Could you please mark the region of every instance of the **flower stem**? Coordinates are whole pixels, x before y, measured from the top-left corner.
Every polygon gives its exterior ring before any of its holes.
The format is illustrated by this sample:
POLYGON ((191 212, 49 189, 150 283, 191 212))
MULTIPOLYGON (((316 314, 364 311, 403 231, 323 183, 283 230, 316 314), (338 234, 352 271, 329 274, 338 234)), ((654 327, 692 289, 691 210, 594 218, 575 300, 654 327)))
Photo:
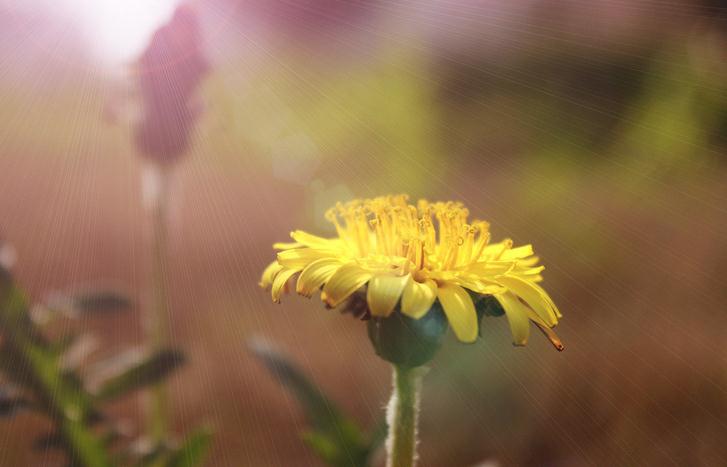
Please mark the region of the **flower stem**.
MULTIPOLYGON (((147 207, 150 212, 151 222, 151 266, 150 297, 146 322, 147 345, 152 355, 166 347, 168 339, 168 288, 167 284, 168 268, 168 255, 167 251, 168 237, 168 213, 169 187, 171 180, 171 168, 152 165, 145 174, 145 194, 147 207)), ((163 442, 166 436, 168 420, 168 406, 166 390, 162 381, 151 388, 147 403, 147 427, 148 433, 155 444, 163 442)))
POLYGON ((417 429, 421 379, 424 372, 424 368, 410 368, 394 365, 393 392, 387 410, 388 435, 387 444, 387 467, 414 467, 416 459, 417 429))

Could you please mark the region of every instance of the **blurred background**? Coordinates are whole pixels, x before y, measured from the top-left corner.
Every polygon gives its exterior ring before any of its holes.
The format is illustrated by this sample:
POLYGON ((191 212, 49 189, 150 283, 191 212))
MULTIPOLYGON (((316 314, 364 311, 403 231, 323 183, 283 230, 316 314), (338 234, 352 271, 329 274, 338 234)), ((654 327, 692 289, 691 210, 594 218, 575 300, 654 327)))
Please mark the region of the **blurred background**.
MULTIPOLYGON (((320 465, 299 438, 306 421, 298 405, 248 352, 245 341, 259 335, 279 345, 361 424, 370 428, 380 418, 390 390, 390 369, 371 352, 363 323, 294 295, 275 306, 257 284, 261 270, 273 259, 272 241, 286 241, 292 228, 330 234, 322 212, 337 200, 403 192, 421 198, 464 201, 475 216, 489 220, 494 239, 512 237, 517 244, 532 243, 547 268, 544 283, 565 315, 558 329, 567 351, 558 353, 536 335, 527 348, 513 348, 505 319, 485 318, 482 341, 467 347, 449 337, 426 378, 421 429, 421 466, 518 465, 727 465, 727 286, 727 4, 721 1, 373 0, 201 0, 191 3, 201 22, 201 46, 209 67, 196 104, 198 115, 187 156, 178 166, 172 200, 171 243, 172 342, 188 351, 189 364, 171 380, 171 402, 178 431, 204 422, 216 431, 209 465, 320 465)), ((104 281, 126 289, 143 307, 147 277, 146 220, 142 197, 143 161, 133 139, 139 114, 138 59, 155 30, 171 18, 176 1, 0 0, 0 236, 16 249, 15 276, 38 300, 56 290, 104 281)), ((49 465, 28 446, 44 422, 31 414, 0 422, 0 466, 49 465)), ((142 337, 141 313, 85 320, 74 326, 98 335, 102 354, 142 337)), ((133 423, 141 414, 133 401, 114 408, 133 423)))

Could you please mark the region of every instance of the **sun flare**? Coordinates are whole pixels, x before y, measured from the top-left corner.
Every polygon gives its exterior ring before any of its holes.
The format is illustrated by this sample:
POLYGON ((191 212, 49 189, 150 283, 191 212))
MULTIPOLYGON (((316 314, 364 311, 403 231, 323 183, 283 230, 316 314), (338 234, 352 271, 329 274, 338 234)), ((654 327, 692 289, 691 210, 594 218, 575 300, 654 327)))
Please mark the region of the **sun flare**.
POLYGON ((97 58, 108 63, 116 64, 129 62, 137 56, 148 42, 155 29, 169 19, 180 0, 62 0, 58 6, 63 9, 65 14, 70 15, 77 23, 93 48, 92 51, 97 58))

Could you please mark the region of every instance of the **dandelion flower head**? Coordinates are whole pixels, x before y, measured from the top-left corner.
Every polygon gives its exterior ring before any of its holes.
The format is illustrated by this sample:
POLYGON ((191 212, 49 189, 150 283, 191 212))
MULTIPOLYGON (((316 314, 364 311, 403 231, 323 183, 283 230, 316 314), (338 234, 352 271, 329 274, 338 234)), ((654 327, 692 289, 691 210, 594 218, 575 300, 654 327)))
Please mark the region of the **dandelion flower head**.
POLYGON ((332 238, 324 238, 298 230, 291 232, 293 243, 276 243, 277 257, 264 271, 260 285, 271 289, 273 301, 279 302, 291 279, 297 274, 295 291, 308 298, 320 290, 323 302, 329 307, 336 307, 355 293, 364 291, 370 315, 383 318, 397 311, 417 320, 428 313, 437 299, 456 336, 461 342, 474 342, 479 334, 479 323, 476 305, 483 297, 493 296, 505 312, 516 345, 527 344, 531 322, 538 326, 560 351, 562 346, 552 330, 561 315, 548 293, 539 285, 544 267, 539 265, 531 245, 515 247, 510 239, 491 242, 488 222, 469 219, 469 210, 459 202, 430 202, 422 200, 410 205, 407 195, 393 195, 340 203, 326 212, 326 217, 335 227, 337 235, 332 238))

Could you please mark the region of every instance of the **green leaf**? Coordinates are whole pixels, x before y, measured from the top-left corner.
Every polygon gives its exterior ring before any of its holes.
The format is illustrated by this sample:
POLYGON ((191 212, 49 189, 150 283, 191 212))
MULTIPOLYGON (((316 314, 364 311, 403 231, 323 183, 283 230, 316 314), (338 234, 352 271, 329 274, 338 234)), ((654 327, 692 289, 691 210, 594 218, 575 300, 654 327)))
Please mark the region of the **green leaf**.
POLYGON ((0 417, 10 417, 20 410, 22 410, 31 407, 31 402, 22 397, 17 396, 2 388, 0 388, 0 417))
POLYGON ((334 466, 366 466, 370 453, 369 444, 362 431, 353 420, 344 416, 331 400, 327 398, 320 388, 312 382, 284 355, 269 345, 258 340, 253 340, 247 344, 253 353, 278 380, 285 387, 294 395, 302 407, 310 424, 312 429, 302 434, 305 442, 328 464, 334 466))
POLYGON ((145 358, 106 380, 96 392, 96 399, 104 401, 111 400, 144 387, 152 385, 161 381, 185 362, 185 355, 177 350, 168 349, 160 351, 149 357, 145 358))
POLYGON ((340 448, 333 442, 329 436, 315 431, 308 431, 301 434, 303 441, 323 460, 330 465, 339 465, 338 460, 340 448))
POLYGON ((202 463, 208 451, 212 436, 212 432, 207 429, 201 429, 196 431, 187 437, 178 450, 174 454, 168 464, 169 467, 196 467, 202 463))
POLYGON ((369 445, 368 449, 369 453, 369 457, 382 445, 386 438, 388 433, 388 427, 385 419, 382 418, 375 426, 371 433, 369 437, 369 445))
POLYGON ((116 290, 106 289, 90 289, 85 291, 70 293, 57 293, 51 296, 48 301, 47 306, 50 310, 57 310, 73 317, 89 314, 106 314, 126 311, 132 308, 134 304, 132 300, 125 294, 116 290))
POLYGON ((34 439, 32 445, 32 450, 36 452, 44 452, 49 450, 64 449, 64 440, 62 436, 55 432, 51 432, 39 436, 34 439))

